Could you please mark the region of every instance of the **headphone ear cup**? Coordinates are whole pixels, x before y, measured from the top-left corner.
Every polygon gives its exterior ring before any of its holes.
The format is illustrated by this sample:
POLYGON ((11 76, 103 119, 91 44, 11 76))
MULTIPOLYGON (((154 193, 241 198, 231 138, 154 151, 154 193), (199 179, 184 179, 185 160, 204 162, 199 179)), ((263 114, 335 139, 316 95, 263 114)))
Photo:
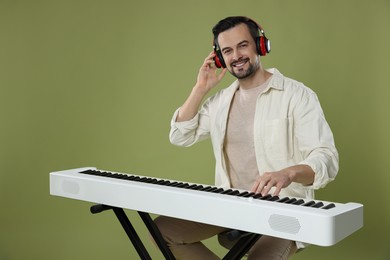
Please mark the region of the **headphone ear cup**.
POLYGON ((257 51, 260 56, 266 56, 266 54, 270 52, 270 43, 268 39, 263 35, 264 36, 257 37, 256 39, 256 43, 257 51))
POLYGON ((223 59, 222 55, 220 51, 214 51, 215 54, 214 61, 217 68, 226 68, 226 65, 223 59))

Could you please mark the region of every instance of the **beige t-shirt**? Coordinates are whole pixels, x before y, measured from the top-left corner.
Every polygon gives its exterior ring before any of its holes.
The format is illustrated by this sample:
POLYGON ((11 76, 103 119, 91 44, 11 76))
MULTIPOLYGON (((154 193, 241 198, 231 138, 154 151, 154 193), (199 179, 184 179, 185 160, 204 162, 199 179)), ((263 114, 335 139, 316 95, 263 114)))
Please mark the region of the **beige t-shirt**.
POLYGON ((259 175, 254 148, 254 119, 257 97, 267 86, 271 77, 260 86, 250 89, 244 89, 238 88, 235 94, 230 107, 224 145, 224 154, 228 173, 230 178, 231 186, 238 189, 250 190, 259 175))

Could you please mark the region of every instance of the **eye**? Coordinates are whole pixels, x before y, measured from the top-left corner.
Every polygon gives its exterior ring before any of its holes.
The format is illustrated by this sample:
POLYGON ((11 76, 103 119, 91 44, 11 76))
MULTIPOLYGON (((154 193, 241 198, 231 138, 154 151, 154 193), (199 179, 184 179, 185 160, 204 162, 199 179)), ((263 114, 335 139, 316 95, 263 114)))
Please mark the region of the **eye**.
POLYGON ((230 49, 225 49, 223 52, 223 54, 227 55, 231 53, 233 51, 230 49))
POLYGON ((248 45, 248 43, 243 43, 238 46, 241 48, 246 48, 248 45))

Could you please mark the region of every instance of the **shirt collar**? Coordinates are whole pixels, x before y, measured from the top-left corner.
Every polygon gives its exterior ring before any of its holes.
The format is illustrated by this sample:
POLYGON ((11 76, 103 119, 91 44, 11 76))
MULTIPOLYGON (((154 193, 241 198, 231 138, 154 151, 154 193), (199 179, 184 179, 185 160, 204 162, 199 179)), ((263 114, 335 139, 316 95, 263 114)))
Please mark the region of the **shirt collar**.
MULTIPOLYGON (((284 76, 275 68, 266 69, 266 71, 272 74, 272 76, 270 81, 264 91, 265 92, 269 90, 271 88, 279 90, 283 90, 284 88, 284 76)), ((235 80, 230 86, 229 88, 231 93, 229 94, 233 95, 236 90, 238 89, 239 85, 239 84, 238 80, 235 80)))
POLYGON ((271 68, 266 70, 273 75, 268 85, 267 90, 270 88, 273 88, 279 90, 283 90, 284 88, 284 76, 275 68, 271 68))

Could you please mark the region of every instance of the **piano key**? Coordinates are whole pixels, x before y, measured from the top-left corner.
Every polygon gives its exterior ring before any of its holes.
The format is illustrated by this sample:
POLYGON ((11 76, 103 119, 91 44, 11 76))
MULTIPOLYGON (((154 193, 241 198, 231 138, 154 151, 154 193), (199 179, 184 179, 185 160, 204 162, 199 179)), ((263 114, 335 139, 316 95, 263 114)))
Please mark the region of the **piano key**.
POLYGON ((232 190, 234 191, 229 194, 230 195, 237 195, 241 192, 237 190, 232 190))
POLYGON ((203 188, 199 190, 202 191, 209 191, 214 188, 211 186, 205 186, 207 187, 203 187, 203 188))
POLYGON ((158 180, 155 184, 159 185, 163 183, 165 180, 161 179, 162 180, 158 180))
POLYGON ((269 201, 276 201, 280 199, 279 196, 272 196, 272 197, 267 200, 269 201))
POLYGON ((314 208, 320 208, 324 206, 325 205, 321 202, 318 202, 313 205, 311 206, 314 208))
POLYGON ((160 183, 160 185, 169 186, 169 185, 171 182, 167 180, 163 181, 165 182, 160 183))
POLYGON ((214 192, 219 189, 216 187, 211 186, 211 188, 205 191, 210 192, 214 192))
POLYGON ((333 203, 331 203, 321 208, 322 209, 330 209, 335 207, 336 205, 333 203))
POLYGON ((186 188, 190 185, 187 183, 183 183, 179 185, 176 187, 182 188, 186 188))
MULTIPOLYGON (((144 182, 146 183, 149 181, 147 180, 151 180, 149 179, 151 178, 143 177, 139 179, 140 182, 144 182)), ((125 177, 119 177, 121 179, 125 177)))
POLYGON ((284 197, 276 201, 277 202, 284 203, 288 201, 289 200, 291 199, 288 197, 284 197))
POLYGON ((262 197, 263 197, 261 193, 258 193, 252 197, 255 199, 258 199, 262 197))
POLYGON ((247 191, 243 191, 245 192, 242 192, 238 194, 237 195, 237 196, 242 197, 250 193, 247 191))
POLYGON ((291 198, 285 202, 287 204, 291 204, 297 201, 297 199, 295 198, 291 198))
POLYGON ((173 187, 177 184, 179 183, 176 181, 172 182, 170 182, 167 186, 173 187))
POLYGON ((231 189, 226 189, 228 190, 224 190, 219 194, 228 194, 234 191, 231 189))
POLYGON ((184 188, 188 189, 191 189, 197 186, 196 184, 191 184, 193 185, 190 185, 184 188))
POLYGON ((259 198, 262 200, 267 200, 271 198, 273 196, 269 194, 266 195, 259 198))
POLYGON ((180 189, 180 185, 183 185, 183 182, 177 182, 176 184, 172 184, 171 187, 179 187, 180 189))
POLYGON ((295 201, 291 204, 296 205, 300 205, 306 202, 302 199, 299 199, 295 201))
POLYGON ((250 198, 248 197, 252 197, 257 193, 251 192, 247 194, 242 197, 250 198))
POLYGON ((304 206, 311 206, 315 204, 315 201, 310 201, 306 202, 303 204, 301 205, 304 206))
POLYGON ((204 187, 201 185, 197 185, 191 189, 195 190, 200 190, 204 187))

